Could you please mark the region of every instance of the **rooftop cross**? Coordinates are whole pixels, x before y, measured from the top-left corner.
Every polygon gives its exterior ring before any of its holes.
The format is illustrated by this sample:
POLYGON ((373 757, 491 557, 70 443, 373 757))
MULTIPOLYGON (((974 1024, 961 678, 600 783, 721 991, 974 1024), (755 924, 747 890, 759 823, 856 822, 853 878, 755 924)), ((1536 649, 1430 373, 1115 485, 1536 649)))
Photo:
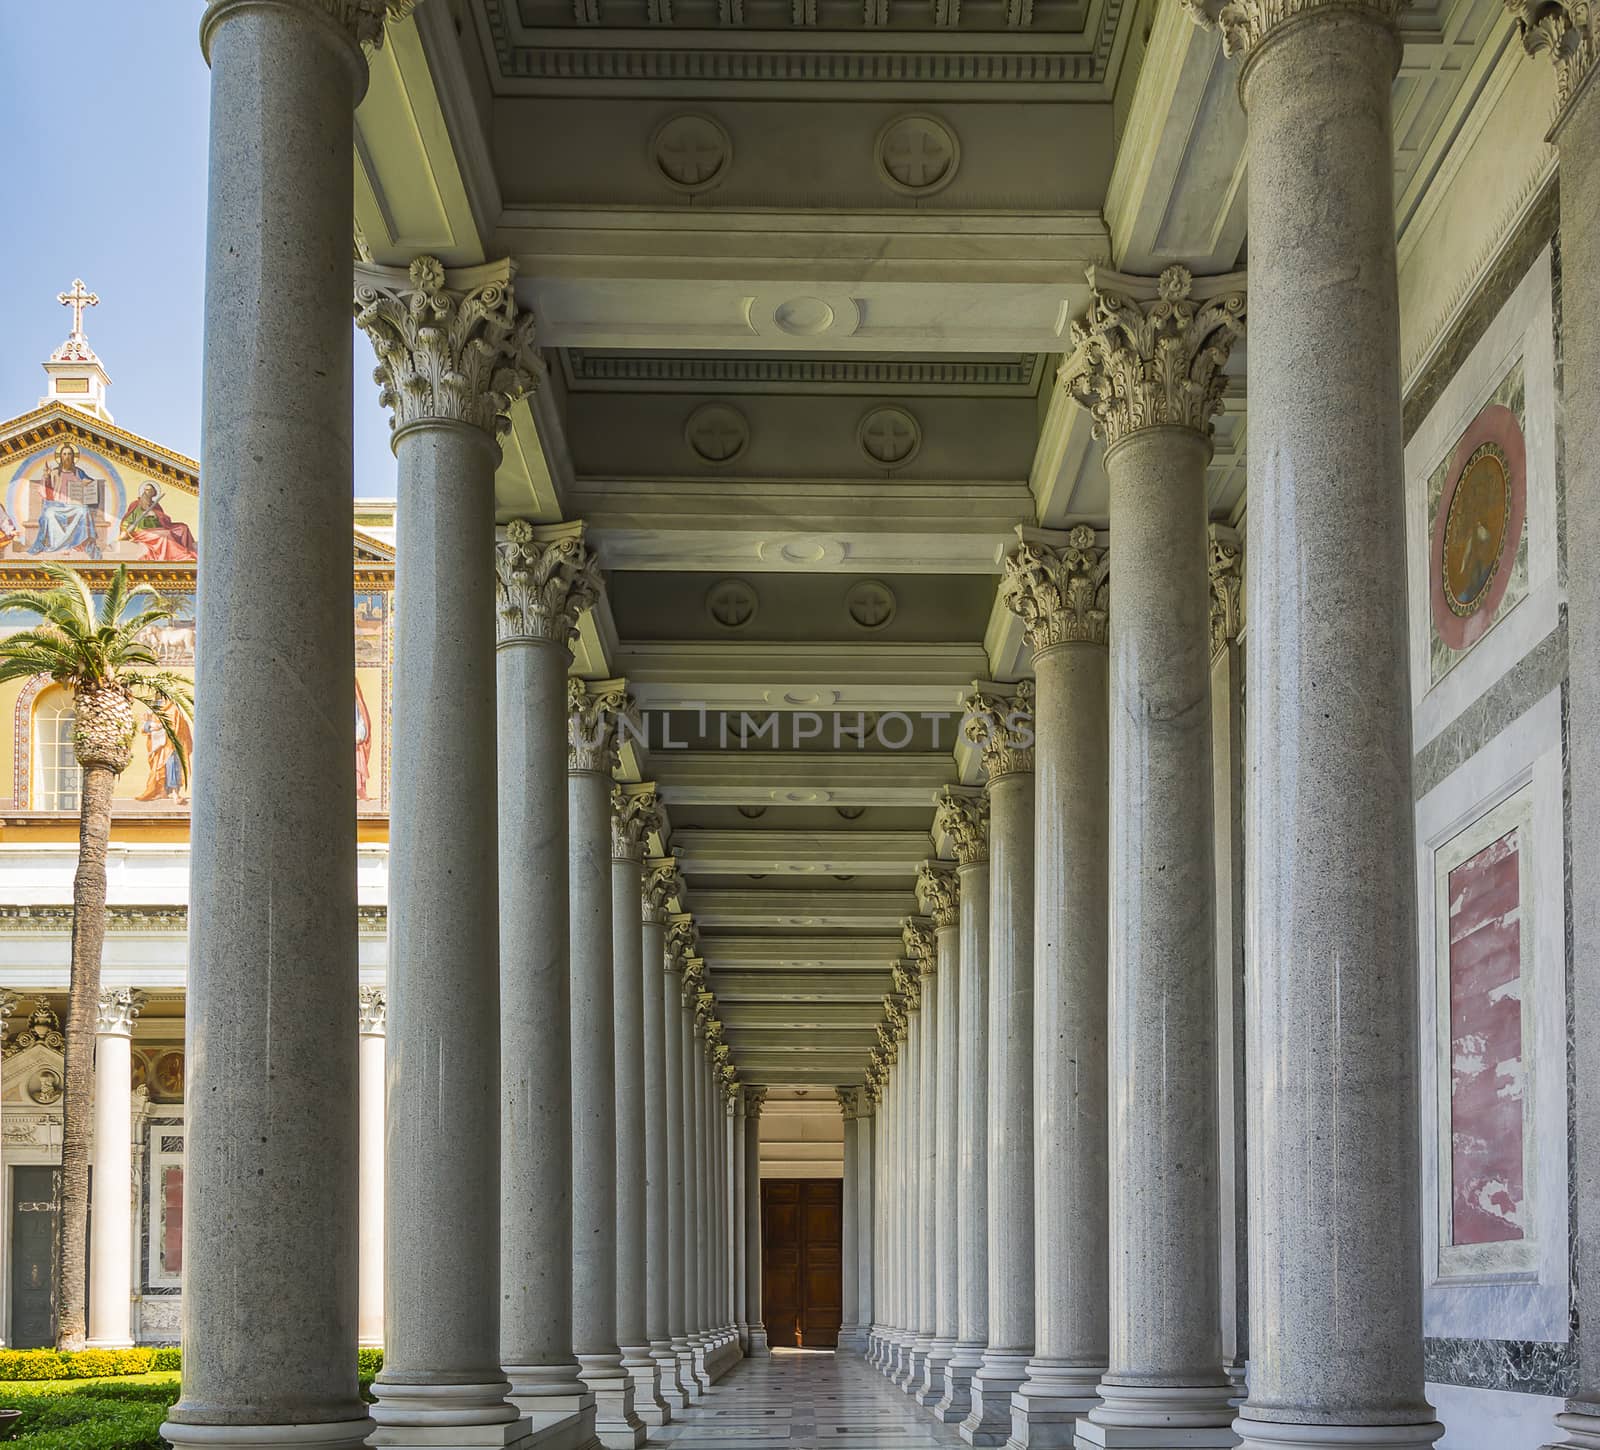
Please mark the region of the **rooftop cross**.
POLYGON ((82 317, 85 308, 98 305, 100 300, 97 295, 86 290, 82 279, 75 279, 71 291, 58 294, 58 300, 62 305, 71 307, 74 315, 72 331, 74 335, 82 335, 82 317))

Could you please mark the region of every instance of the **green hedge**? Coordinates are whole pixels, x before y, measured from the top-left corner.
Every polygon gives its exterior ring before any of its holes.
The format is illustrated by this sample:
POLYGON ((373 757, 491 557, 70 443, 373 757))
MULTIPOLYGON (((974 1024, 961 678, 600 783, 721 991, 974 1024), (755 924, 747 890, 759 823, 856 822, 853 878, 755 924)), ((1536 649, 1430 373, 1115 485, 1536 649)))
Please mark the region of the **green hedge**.
POLYGON ((158 1431, 181 1390, 178 1379, 173 1375, 163 1381, 139 1381, 74 1385, 70 1382, 13 1383, 9 1389, 0 1390, 0 1403, 24 1411, 12 1444, 28 1450, 168 1450, 158 1431))
MULTIPOLYGON (((86 1379, 182 1370, 181 1348, 171 1346, 157 1348, 143 1347, 115 1350, 94 1349, 65 1353, 52 1349, 10 1350, 0 1349, 0 1382, 86 1379)), ((382 1349, 370 1348, 358 1351, 358 1374, 369 1380, 381 1370, 383 1359, 382 1349)))

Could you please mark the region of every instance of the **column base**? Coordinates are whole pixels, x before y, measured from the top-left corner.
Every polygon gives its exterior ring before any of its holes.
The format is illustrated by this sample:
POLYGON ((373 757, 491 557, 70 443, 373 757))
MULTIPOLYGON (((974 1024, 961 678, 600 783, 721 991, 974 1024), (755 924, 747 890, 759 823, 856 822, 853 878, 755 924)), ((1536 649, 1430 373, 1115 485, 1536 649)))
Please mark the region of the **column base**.
POLYGON ((678 1361, 679 1379, 691 1401, 697 1401, 703 1397, 709 1386, 701 1381, 697 1375, 693 1344, 686 1339, 681 1345, 674 1343, 674 1352, 678 1361))
MULTIPOLYGON (((1310 1424, 1254 1420, 1242 1414, 1232 1425, 1239 1438, 1231 1442, 1243 1450, 1425 1450, 1444 1434, 1444 1427, 1438 1422, 1377 1425, 1310 1424)), ((1567 1416, 1557 1416, 1559 1424, 1567 1416)))
POLYGON ((681 1414, 690 1401, 687 1391, 680 1379, 680 1368, 675 1351, 667 1341, 652 1342, 651 1357, 657 1367, 661 1397, 672 1414, 681 1414))
POLYGON ((743 1321, 737 1324, 737 1333, 741 1356, 747 1354, 750 1340, 750 1326, 743 1321))
POLYGON ((904 1331, 899 1331, 895 1339, 886 1372, 892 1383, 898 1383, 908 1372, 910 1358, 914 1342, 914 1336, 904 1331))
POLYGON ((864 1353, 866 1342, 866 1328, 859 1324, 841 1325, 836 1348, 838 1353, 860 1354, 864 1353))
POLYGON ((959 1425, 969 1415, 971 1408, 971 1385, 974 1374, 981 1368, 983 1345, 957 1343, 945 1368, 943 1392, 933 1411, 934 1417, 943 1423, 959 1425))
POLYGON ((763 1324, 752 1324, 749 1329, 749 1343, 747 1354, 751 1357, 770 1357, 770 1347, 767 1332, 763 1324))
MULTIPOLYGON (((1194 1450, 1195 1446, 1230 1450, 1241 1442, 1234 1430, 1231 1383, 1207 1385, 1127 1385, 1102 1381, 1098 1389, 1102 1400, 1077 1426, 1074 1444, 1077 1450, 1194 1450)), ((1263 1441, 1263 1446, 1277 1444, 1292 1445, 1303 1442, 1291 1441, 1263 1441)), ((1288 1426, 1291 1431, 1310 1427, 1288 1426)), ((1373 1450, 1384 1442, 1372 1443, 1373 1450)))
POLYGON ((636 1450, 645 1440, 645 1426, 634 1410, 634 1387, 632 1378, 622 1366, 620 1355, 580 1356, 581 1378, 595 1399, 595 1437, 606 1450, 636 1450))
POLYGON ((927 1359, 932 1347, 931 1337, 919 1337, 910 1346, 901 1375, 896 1382, 899 1388, 908 1395, 915 1396, 925 1373, 927 1359))
POLYGON ((1073 1447, 1077 1423, 1100 1403, 1098 1384, 1106 1366, 1086 1367, 1054 1364, 1036 1358, 1028 1365, 1028 1378, 1012 1398, 1012 1430, 1007 1450, 1037 1450, 1041 1447, 1073 1447))
POLYGON ((623 1367, 633 1381, 635 1414, 647 1426, 663 1426, 671 1420, 670 1408, 661 1393, 660 1370, 647 1345, 626 1347, 623 1351, 623 1367))
POLYGON ((353 1450, 366 1444, 372 1429, 372 1420, 361 1420, 299 1425, 205 1425, 167 1422, 162 1425, 159 1433, 176 1447, 216 1447, 220 1450, 353 1450))
POLYGON ((1569 1401, 1566 1410, 1556 1415, 1556 1427, 1563 1432, 1562 1438, 1547 1445, 1541 1450, 1600 1450, 1600 1405, 1579 1401, 1569 1401))
POLYGON ((530 1445, 540 1450, 592 1450, 599 1445, 594 1434, 594 1397, 578 1378, 579 1366, 575 1360, 567 1364, 503 1367, 511 1386, 507 1399, 522 1415, 530 1430, 530 1445))
POLYGON ((959 1425, 959 1433, 967 1443, 977 1446, 1003 1446, 1008 1442, 1012 1429, 1012 1397, 1026 1381, 1030 1352, 1024 1351, 1014 1353, 986 1351, 980 1368, 974 1372, 970 1385, 971 1405, 967 1418, 959 1425))
POLYGON ((511 1386, 505 1381, 475 1384, 386 1381, 380 1376, 373 1387, 377 1399, 370 1412, 375 1428, 365 1443, 373 1447, 409 1447, 413 1450, 453 1450, 457 1447, 491 1447, 496 1450, 527 1446, 531 1438, 530 1424, 507 1399, 511 1386))
POLYGON ((946 1370, 955 1348, 953 1340, 935 1340, 927 1355, 922 1376, 915 1390, 916 1401, 921 1406, 930 1410, 936 1407, 943 1395, 946 1370))
POLYGON ((879 1363, 883 1347, 882 1330, 874 1324, 868 1331, 866 1341, 865 1358, 868 1363, 875 1366, 879 1363))

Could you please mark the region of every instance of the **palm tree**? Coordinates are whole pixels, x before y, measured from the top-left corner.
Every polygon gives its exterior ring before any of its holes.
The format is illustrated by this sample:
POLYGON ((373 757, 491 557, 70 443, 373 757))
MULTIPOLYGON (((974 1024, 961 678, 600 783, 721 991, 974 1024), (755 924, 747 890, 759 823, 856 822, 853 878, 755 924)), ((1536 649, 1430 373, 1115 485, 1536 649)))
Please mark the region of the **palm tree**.
POLYGON ((115 570, 98 604, 82 574, 57 563, 40 564, 57 587, 13 591, 0 596, 0 615, 25 610, 40 622, 0 640, 0 682, 46 676, 70 692, 74 701, 73 749, 81 772, 79 857, 73 887, 74 908, 68 1012, 65 1033, 61 1196, 56 1239, 57 1343, 62 1350, 85 1347, 89 1139, 93 1117, 93 1048, 106 920, 106 858, 114 787, 131 760, 135 729, 135 704, 143 705, 159 721, 186 777, 189 763, 176 721, 193 716, 191 684, 183 677, 151 667, 160 663, 141 633, 172 618, 174 612, 147 583, 129 584, 125 565, 115 570))

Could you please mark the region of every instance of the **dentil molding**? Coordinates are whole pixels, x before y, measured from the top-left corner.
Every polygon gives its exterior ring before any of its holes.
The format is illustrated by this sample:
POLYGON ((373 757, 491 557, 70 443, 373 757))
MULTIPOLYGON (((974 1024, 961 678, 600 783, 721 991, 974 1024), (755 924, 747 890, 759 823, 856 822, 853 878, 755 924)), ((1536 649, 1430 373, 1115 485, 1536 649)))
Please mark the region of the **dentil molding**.
POLYGON ((1109 607, 1109 562, 1107 550, 1098 545, 1095 531, 1084 524, 1064 532, 1039 530, 1018 525, 1018 542, 1005 554, 1000 597, 1005 607, 1022 621, 1025 641, 1036 652, 1058 644, 1075 642, 1105 645, 1108 639, 1109 607))

